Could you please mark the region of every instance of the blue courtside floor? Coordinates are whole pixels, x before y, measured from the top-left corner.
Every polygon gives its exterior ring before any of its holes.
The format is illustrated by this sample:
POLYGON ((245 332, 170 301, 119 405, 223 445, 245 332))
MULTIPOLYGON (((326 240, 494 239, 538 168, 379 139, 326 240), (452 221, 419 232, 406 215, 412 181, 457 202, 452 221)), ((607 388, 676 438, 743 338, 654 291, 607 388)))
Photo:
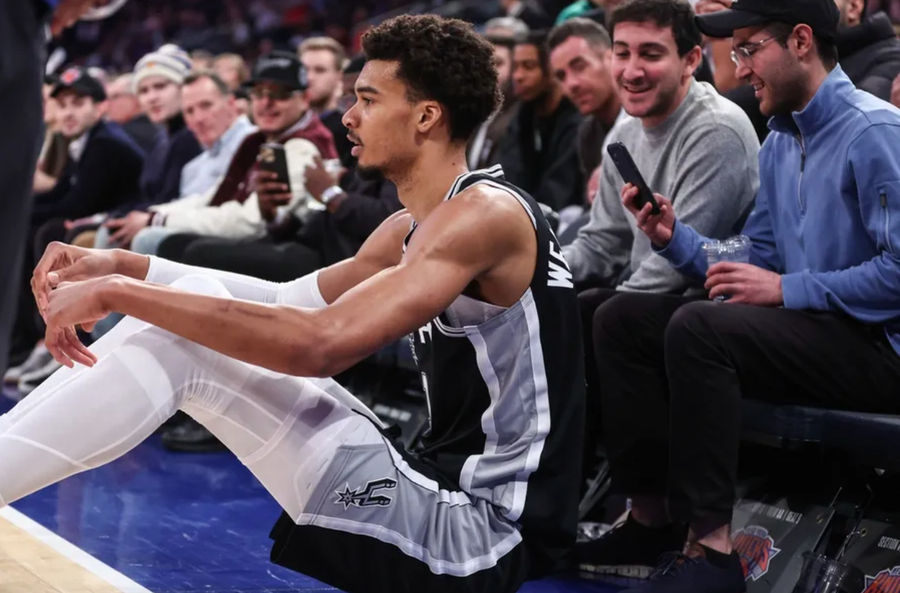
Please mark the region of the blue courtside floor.
MULTIPOLYGON (((332 587, 270 563, 268 531, 280 512, 277 506, 251 474, 229 453, 199 454, 177 454, 166 451, 154 436, 126 456, 102 468, 72 477, 13 504, 13 508, 65 539, 110 568, 153 593, 267 593, 337 591, 332 587)), ((520 593, 611 593, 616 589, 599 583, 562 579, 550 579, 526 584, 520 593)), ((6 397, 0 397, 0 412, 6 411, 13 403, 6 397)), ((347 558, 348 568, 352 570, 352 558, 347 558)))

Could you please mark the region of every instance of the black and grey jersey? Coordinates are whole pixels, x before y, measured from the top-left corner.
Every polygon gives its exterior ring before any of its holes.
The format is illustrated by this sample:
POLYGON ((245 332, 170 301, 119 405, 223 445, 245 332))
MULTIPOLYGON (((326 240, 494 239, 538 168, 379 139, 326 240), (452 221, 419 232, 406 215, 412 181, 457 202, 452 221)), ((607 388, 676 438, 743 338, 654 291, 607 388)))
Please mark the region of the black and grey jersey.
MULTIPOLYGON (((576 297, 570 272, 557 241, 535 199, 503 179, 502 169, 498 166, 460 175, 444 198, 449 200, 474 184, 484 184, 511 194, 521 205, 533 223, 537 240, 536 266, 530 286, 513 306, 504 309, 461 294, 442 314, 409 336, 427 396, 430 423, 418 454, 470 495, 488 500, 501 509, 505 517, 521 525, 526 542, 551 555, 574 541, 583 428, 584 384, 581 334, 576 297)), ((404 246, 416 230, 413 224, 404 246)))

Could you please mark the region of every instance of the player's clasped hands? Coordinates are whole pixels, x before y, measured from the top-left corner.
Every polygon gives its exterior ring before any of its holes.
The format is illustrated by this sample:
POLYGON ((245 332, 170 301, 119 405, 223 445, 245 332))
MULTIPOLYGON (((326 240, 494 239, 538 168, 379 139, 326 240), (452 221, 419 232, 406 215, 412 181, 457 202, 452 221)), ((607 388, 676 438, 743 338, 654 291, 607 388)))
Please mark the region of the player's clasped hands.
POLYGON ((94 323, 108 314, 102 307, 99 297, 99 285, 116 272, 115 252, 110 250, 93 250, 55 242, 50 244, 33 272, 31 286, 38 308, 47 326, 45 345, 57 361, 71 368, 75 362, 91 366, 96 362, 96 356, 81 343, 75 330, 77 324, 90 331, 94 323))

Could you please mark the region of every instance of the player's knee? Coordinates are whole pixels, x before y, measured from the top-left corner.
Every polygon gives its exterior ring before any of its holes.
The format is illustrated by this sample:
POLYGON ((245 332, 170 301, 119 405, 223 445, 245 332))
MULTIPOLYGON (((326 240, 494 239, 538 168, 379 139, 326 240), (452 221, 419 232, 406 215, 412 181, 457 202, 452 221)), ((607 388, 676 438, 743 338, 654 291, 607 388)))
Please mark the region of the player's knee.
POLYGON ((200 274, 191 274, 180 278, 173 282, 171 286, 187 292, 219 297, 231 297, 231 295, 223 284, 218 279, 200 274))

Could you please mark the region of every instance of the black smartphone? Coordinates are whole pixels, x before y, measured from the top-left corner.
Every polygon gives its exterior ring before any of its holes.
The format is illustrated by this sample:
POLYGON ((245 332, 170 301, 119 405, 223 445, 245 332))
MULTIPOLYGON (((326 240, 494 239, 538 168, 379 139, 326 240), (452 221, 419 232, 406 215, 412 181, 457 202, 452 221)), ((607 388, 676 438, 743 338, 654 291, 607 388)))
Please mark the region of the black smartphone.
POLYGON ((617 168, 626 183, 630 183, 637 187, 639 192, 637 203, 639 208, 643 208, 646 203, 652 204, 651 214, 658 214, 660 211, 659 206, 652 193, 640 173, 625 145, 620 142, 612 142, 607 147, 607 151, 617 168))
POLYGON ((278 175, 276 181, 287 185, 290 192, 290 179, 288 172, 285 150, 283 145, 271 142, 262 144, 259 150, 258 159, 259 165, 262 170, 275 172, 278 175))

